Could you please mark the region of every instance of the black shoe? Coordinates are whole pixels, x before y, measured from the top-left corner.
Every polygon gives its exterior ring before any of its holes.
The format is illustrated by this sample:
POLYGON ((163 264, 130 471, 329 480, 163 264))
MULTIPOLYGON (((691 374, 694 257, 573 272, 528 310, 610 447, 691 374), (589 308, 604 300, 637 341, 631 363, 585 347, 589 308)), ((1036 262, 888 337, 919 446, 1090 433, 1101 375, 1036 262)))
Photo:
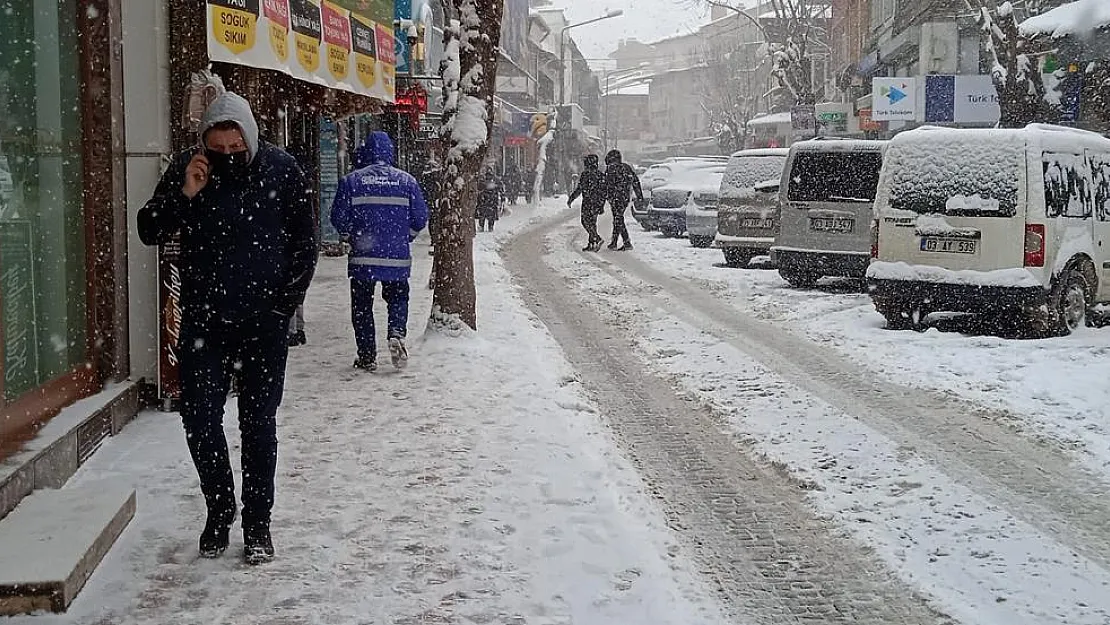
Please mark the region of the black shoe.
POLYGON ((357 369, 361 369, 366 371, 373 372, 377 370, 377 366, 376 359, 367 357, 360 356, 355 361, 353 366, 357 369))
POLYGON ((245 563, 249 565, 260 565, 274 561, 275 553, 269 528, 269 527, 248 528, 244 529, 244 545, 243 558, 245 563))
POLYGON ((225 512, 215 513, 209 512, 205 527, 199 539, 199 553, 201 557, 211 559, 219 557, 229 547, 229 533, 236 516, 236 511, 233 507, 230 513, 225 512))
POLYGON ((289 335, 289 341, 288 343, 290 347, 294 347, 304 345, 307 343, 306 337, 304 331, 299 331, 289 335))
POLYGON ((627 243, 626 243, 617 250, 621 251, 628 251, 633 249, 633 245, 629 242, 627 243))
POLYGON ((607 247, 608 250, 616 250, 618 249, 617 242, 612 242, 614 243, 610 243, 607 247))

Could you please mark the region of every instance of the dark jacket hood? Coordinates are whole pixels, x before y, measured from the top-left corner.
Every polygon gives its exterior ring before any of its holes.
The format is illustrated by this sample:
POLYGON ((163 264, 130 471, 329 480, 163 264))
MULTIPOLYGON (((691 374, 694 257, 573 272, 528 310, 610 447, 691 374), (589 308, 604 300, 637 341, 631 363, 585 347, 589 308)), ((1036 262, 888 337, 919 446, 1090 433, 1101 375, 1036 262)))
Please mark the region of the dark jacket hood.
POLYGON ((225 121, 233 122, 239 127, 249 153, 249 159, 253 162, 259 151, 259 129, 249 103, 241 96, 232 92, 225 92, 210 103, 203 116, 198 130, 202 145, 207 146, 204 140, 205 133, 214 126, 225 121))
POLYGON ((622 156, 619 150, 614 149, 608 152, 605 157, 605 162, 607 166, 615 164, 618 164, 622 162, 622 156))
POLYGON ((586 169, 599 169, 599 160, 597 155, 591 154, 584 157, 584 165, 586 169))
POLYGON ((356 152, 355 168, 359 169, 376 164, 384 164, 392 167, 394 163, 394 145, 387 133, 380 131, 375 131, 370 133, 356 152))

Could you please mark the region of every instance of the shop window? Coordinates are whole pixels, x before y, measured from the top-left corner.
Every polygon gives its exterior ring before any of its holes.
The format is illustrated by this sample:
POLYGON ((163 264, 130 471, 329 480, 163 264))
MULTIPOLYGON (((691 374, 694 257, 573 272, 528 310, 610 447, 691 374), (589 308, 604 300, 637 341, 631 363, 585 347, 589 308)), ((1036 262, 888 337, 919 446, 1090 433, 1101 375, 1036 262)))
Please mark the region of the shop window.
POLYGON ((0 306, 2 310, 4 399, 11 400, 83 363, 87 357, 86 275, 82 185, 81 138, 76 0, 0 0, 0 306))

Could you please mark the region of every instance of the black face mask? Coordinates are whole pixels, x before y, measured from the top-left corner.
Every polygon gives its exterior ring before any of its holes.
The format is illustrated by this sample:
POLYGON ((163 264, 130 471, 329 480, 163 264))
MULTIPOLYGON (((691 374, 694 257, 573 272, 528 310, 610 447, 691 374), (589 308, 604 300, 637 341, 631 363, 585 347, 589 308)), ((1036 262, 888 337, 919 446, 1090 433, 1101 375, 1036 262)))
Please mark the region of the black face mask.
POLYGON ((225 153, 208 149, 205 154, 209 162, 211 173, 220 178, 226 180, 241 179, 246 177, 249 169, 249 152, 245 150, 231 153, 225 153))

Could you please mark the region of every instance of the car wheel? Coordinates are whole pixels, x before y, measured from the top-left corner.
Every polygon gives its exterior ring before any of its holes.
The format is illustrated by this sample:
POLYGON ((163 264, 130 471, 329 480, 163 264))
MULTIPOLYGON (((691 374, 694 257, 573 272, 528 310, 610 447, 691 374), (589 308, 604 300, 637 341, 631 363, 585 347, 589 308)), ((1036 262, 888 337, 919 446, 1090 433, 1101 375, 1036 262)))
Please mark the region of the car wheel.
POLYGON ((792 286, 796 288, 813 288, 816 284, 820 276, 816 274, 812 273, 790 270, 779 269, 779 273, 782 278, 792 286))
POLYGON ((733 268, 743 268, 748 266, 754 255, 745 252, 739 248, 723 248, 723 252, 726 266, 733 268))
POLYGON ((676 229, 664 227, 661 227, 660 230, 662 235, 667 238, 676 238, 679 236, 680 232, 676 229))
POLYGON ((698 236, 692 235, 689 237, 692 246, 696 248, 708 248, 712 245, 714 238, 706 236, 698 236))
POLYGON ((918 325, 917 321, 924 317, 921 315, 915 315, 915 311, 911 306, 894 304, 888 303, 882 300, 875 299, 873 302, 876 309, 884 318, 886 322, 886 329, 894 331, 899 331, 915 329, 918 325))
POLYGON ((1085 274, 1077 267, 1072 267, 1059 277, 1050 294, 1050 310, 1052 317, 1054 334, 1058 336, 1066 336, 1086 324, 1090 307, 1090 289, 1085 274))

